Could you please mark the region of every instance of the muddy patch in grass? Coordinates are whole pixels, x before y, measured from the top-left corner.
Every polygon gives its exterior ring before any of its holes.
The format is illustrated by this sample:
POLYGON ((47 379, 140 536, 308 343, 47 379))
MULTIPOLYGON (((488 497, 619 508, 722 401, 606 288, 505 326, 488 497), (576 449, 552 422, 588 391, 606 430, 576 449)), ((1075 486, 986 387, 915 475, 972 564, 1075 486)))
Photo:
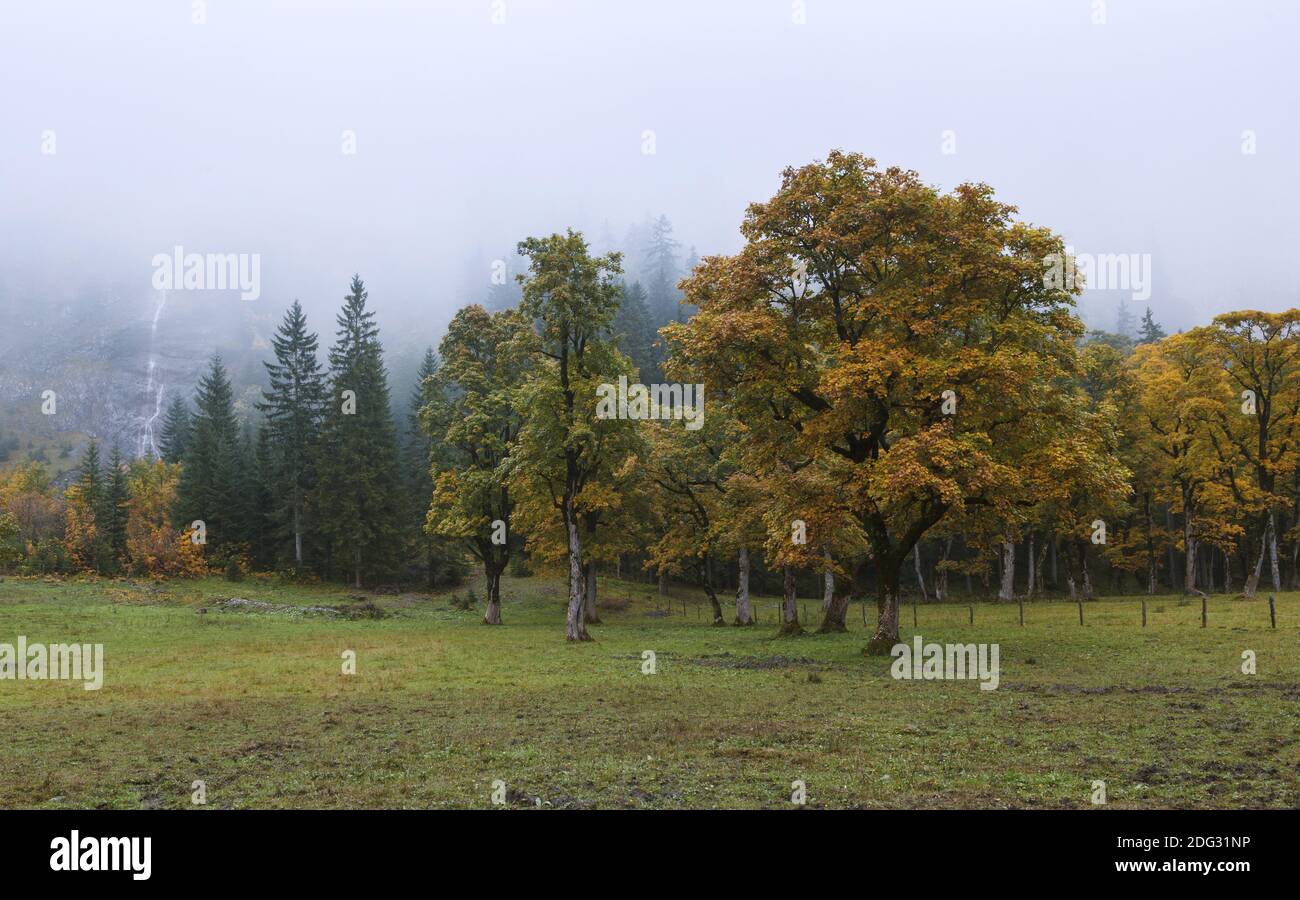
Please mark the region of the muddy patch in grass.
MULTIPOLYGON (((385 611, 370 601, 337 606, 305 606, 289 604, 281 604, 235 597, 215 602, 210 608, 219 611, 279 615, 294 617, 311 616, 336 617, 346 619, 380 619, 388 616, 385 611)), ((202 615, 209 608, 201 608, 197 612, 202 615)))
POLYGON ((775 656, 769 657, 735 656, 729 653, 707 655, 687 660, 693 664, 706 667, 734 669, 761 670, 796 668, 826 668, 826 666, 814 659, 802 657, 775 656))

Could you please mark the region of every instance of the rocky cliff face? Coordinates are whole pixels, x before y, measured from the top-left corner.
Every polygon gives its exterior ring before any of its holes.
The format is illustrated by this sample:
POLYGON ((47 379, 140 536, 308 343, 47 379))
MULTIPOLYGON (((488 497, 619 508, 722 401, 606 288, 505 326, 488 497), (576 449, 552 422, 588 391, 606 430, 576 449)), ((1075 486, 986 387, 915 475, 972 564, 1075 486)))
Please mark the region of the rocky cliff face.
POLYGON ((276 314, 265 301, 243 302, 225 293, 189 292, 152 293, 127 300, 109 293, 60 301, 7 297, 0 306, 5 326, 0 334, 0 433, 45 439, 72 434, 93 436, 131 458, 155 450, 164 409, 177 394, 191 401, 194 387, 214 352, 221 353, 246 408, 264 376, 260 361, 267 354, 276 314), (55 393, 53 413, 45 399, 47 390, 55 393))

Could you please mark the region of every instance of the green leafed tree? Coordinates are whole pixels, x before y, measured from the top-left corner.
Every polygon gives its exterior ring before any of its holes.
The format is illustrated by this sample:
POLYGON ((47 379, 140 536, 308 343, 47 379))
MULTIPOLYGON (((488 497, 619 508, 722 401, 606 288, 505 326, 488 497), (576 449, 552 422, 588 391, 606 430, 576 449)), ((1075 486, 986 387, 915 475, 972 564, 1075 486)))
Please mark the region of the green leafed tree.
POLYGON ((511 529, 515 502, 511 492, 509 462, 523 419, 514 404, 514 392, 525 375, 528 360, 523 351, 529 321, 512 309, 490 313, 476 304, 458 311, 440 345, 440 367, 426 380, 420 412, 422 427, 436 449, 427 462, 432 484, 425 529, 432 535, 459 539, 482 564, 488 588, 484 624, 501 625, 500 579, 518 542, 511 529))
POLYGON ((529 415, 521 433, 514 468, 536 496, 545 496, 563 526, 569 577, 569 602, 566 619, 566 638, 572 641, 591 640, 585 626, 586 576, 583 549, 582 496, 604 466, 616 471, 620 460, 606 450, 606 434, 635 422, 596 418, 597 387, 630 368, 630 362, 618 352, 609 334, 620 294, 621 257, 617 252, 593 258, 582 235, 571 230, 544 238, 529 238, 519 244, 520 254, 529 260, 528 273, 520 276, 523 298, 519 308, 536 326, 528 345, 534 357, 534 373, 521 388, 518 404, 529 415))
POLYGON ((432 348, 427 348, 416 375, 416 383, 411 395, 407 426, 402 447, 403 474, 406 496, 407 531, 411 536, 414 554, 425 571, 429 587, 458 582, 467 572, 464 556, 464 546, 461 541, 428 532, 425 527, 434 486, 433 471, 447 459, 450 451, 439 436, 430 436, 421 420, 421 411, 440 397, 437 379, 440 363, 437 355, 432 348))

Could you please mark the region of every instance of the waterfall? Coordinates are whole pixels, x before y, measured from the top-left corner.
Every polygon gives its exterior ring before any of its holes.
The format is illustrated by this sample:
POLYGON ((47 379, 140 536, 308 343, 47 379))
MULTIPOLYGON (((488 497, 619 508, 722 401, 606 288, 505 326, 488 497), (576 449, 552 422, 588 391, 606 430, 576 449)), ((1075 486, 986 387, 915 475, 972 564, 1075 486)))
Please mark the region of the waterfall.
POLYGON ((156 335, 159 321, 167 300, 166 291, 161 291, 151 324, 151 328, 145 392, 146 403, 153 400, 153 412, 145 417, 141 432, 137 455, 142 457, 149 453, 156 457, 160 456, 155 434, 155 424, 162 412, 165 384, 160 381, 155 385, 155 372, 157 365, 155 351, 156 335))

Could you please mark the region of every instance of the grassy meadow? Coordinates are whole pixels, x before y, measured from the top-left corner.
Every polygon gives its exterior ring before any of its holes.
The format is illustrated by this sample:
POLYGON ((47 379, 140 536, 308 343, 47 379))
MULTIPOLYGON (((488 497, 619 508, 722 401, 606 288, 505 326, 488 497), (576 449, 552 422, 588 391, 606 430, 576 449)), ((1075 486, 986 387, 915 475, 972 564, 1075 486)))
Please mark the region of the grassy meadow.
MULTIPOLYGON (((774 598, 760 598, 757 627, 710 627, 700 592, 674 588, 670 615, 650 585, 603 579, 602 624, 592 626, 593 644, 563 641, 564 583, 546 576, 504 581, 503 628, 480 625, 482 607, 462 612, 449 601, 465 591, 371 595, 332 585, 302 586, 261 579, 180 581, 42 580, 7 577, 0 584, 0 642, 103 643, 106 673, 101 691, 67 681, 0 681, 0 808, 192 808, 192 782, 206 782, 206 809, 283 807, 488 808, 495 780, 506 783, 507 806, 570 808, 791 807, 791 782, 805 782, 808 807, 1090 807, 1093 780, 1105 780, 1108 807, 1296 807, 1300 796, 1300 594, 1278 596, 1276 629, 1269 629, 1267 601, 1212 597, 1204 630, 1199 601, 1151 597, 1143 630, 1138 596, 1088 602, 1082 628, 1073 603, 1027 603, 1023 628, 1015 604, 975 603, 973 626, 966 603, 919 606, 919 632, 927 641, 1000 643, 1000 687, 983 692, 976 681, 899 681, 890 677, 890 658, 867 658, 862 607, 851 608, 849 634, 815 636, 819 603, 809 598, 810 634, 778 639, 774 598), (217 606, 232 596, 274 605, 243 610, 217 606), (312 605, 356 609, 355 617, 298 610, 312 605), (1257 653, 1257 675, 1241 673, 1243 650, 1257 653), (642 674, 644 650, 656 652, 657 673, 642 674), (356 674, 341 674, 346 650, 356 653, 356 674)), ((913 635, 911 607, 903 608, 904 641, 913 635)))

